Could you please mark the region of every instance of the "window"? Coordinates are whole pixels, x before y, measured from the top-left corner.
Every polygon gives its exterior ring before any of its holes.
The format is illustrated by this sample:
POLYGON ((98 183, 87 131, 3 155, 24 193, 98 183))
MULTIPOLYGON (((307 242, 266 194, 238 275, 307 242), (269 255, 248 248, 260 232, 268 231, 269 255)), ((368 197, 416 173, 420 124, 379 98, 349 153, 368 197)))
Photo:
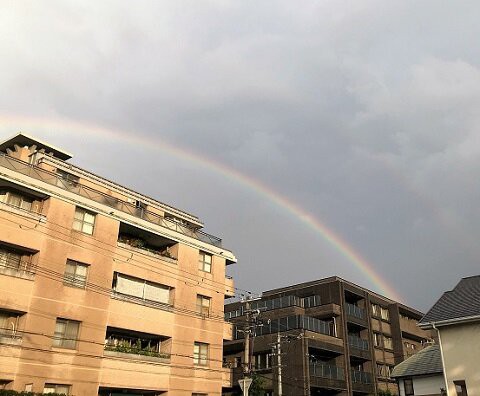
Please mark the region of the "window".
POLYGON ((26 384, 25 387, 25 392, 32 392, 33 390, 33 383, 28 383, 30 384, 26 384))
POLYGON ((196 305, 196 309, 198 313, 208 316, 209 314, 211 302, 211 298, 206 296, 201 295, 197 295, 196 305))
POLYGON ((454 383, 457 395, 458 396, 468 396, 466 384, 464 380, 457 380, 452 382, 454 382, 454 383))
POLYGON ((410 396, 414 395, 413 380, 410 378, 405 378, 404 381, 404 386, 405 394, 406 396, 410 396))
POLYGON ((391 373, 391 366, 378 363, 377 364, 377 375, 385 378, 389 378, 391 373))
POLYGON ((2 310, 0 310, 0 338, 4 336, 9 337, 16 338, 16 332, 18 329, 18 324, 19 320, 22 315, 21 313, 2 310))
POLYGON ((203 366, 207 365, 208 355, 208 344, 204 343, 195 342, 194 345, 194 355, 193 360, 195 365, 203 365, 203 366))
POLYGON ((4 246, 0 245, 0 273, 16 276, 24 272, 32 273, 32 267, 31 262, 33 256, 31 252, 23 251, 19 249, 8 246, 4 246))
POLYGON ((80 322, 71 320, 58 318, 56 322, 54 337, 53 342, 53 346, 71 349, 75 349, 76 347, 77 340, 80 322))
POLYGON ((373 336, 374 346, 379 347, 381 347, 381 343, 382 335, 378 333, 373 333, 373 336))
POLYGON ((139 300, 155 302, 168 305, 171 305, 171 301, 170 294, 172 289, 168 286, 163 285, 147 281, 143 279, 131 277, 120 273, 115 273, 114 275, 113 288, 115 292, 132 297, 135 299, 139 300))
POLYGON ((212 259, 212 255, 209 254, 204 252, 200 252, 199 255, 199 270, 206 272, 211 272, 212 259))
POLYGON ((93 233, 95 221, 95 214, 92 213, 82 208, 77 207, 75 211, 73 226, 73 229, 87 234, 92 235, 93 233))
POLYGON ((271 367, 271 354, 267 353, 259 353, 261 354, 256 354, 253 356, 254 360, 254 367, 257 369, 267 369, 271 367))
POLYGON ((76 261, 68 259, 66 265, 64 277, 64 284, 72 286, 81 288, 85 288, 86 284, 88 265, 80 263, 76 261))
POLYGON ((391 337, 385 336, 383 337, 384 347, 386 349, 393 349, 393 341, 391 337))
POLYGON ((372 310, 373 316, 375 316, 379 317, 380 315, 380 306, 376 304, 372 304, 372 310))
POLYGON ((385 308, 381 307, 381 316, 382 320, 389 321, 389 312, 387 308, 385 308))
POLYGON ((15 251, 11 249, 4 247, 0 247, 0 268, 6 268, 18 270, 22 268, 21 267, 22 255, 15 251))
POLYGON ((33 199, 27 197, 15 192, 7 191, 0 191, 0 201, 9 205, 29 211, 31 211, 32 207, 33 199))
POLYGON ((45 384, 43 393, 46 394, 51 394, 53 393, 58 394, 69 395, 70 393, 70 387, 69 385, 51 384, 45 384))

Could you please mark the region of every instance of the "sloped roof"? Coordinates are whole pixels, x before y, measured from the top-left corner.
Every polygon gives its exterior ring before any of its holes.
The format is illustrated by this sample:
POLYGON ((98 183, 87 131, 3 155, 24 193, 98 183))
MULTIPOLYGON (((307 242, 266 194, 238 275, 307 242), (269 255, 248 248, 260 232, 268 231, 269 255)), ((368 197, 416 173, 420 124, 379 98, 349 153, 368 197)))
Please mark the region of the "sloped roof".
POLYGON ((423 349, 396 366, 395 367, 391 375, 393 378, 425 375, 442 374, 443 370, 441 358, 441 354, 439 345, 433 345, 423 349))
POLYGON ((442 296, 419 322, 420 326, 426 326, 431 323, 459 319, 457 320, 480 316, 480 275, 470 277, 461 279, 452 291, 445 292, 442 296))

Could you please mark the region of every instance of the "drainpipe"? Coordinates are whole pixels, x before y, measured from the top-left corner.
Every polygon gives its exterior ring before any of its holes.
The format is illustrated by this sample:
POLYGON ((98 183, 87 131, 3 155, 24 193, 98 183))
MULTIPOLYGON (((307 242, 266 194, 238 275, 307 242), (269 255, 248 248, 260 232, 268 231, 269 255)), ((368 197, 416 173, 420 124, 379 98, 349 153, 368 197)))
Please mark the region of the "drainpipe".
POLYGON ((432 326, 435 331, 437 332, 439 344, 440 346, 441 358, 443 370, 443 375, 445 383, 445 387, 447 394, 447 396, 450 396, 449 387, 447 379, 445 364, 443 349, 440 332, 437 328, 434 321, 433 323, 432 321, 432 326))

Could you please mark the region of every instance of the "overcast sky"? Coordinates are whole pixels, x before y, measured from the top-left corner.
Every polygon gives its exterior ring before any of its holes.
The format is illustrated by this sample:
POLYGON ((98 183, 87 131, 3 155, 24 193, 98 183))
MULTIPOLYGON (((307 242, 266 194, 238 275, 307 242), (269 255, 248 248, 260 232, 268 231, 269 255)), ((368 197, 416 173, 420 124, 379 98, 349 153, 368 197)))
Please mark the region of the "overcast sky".
POLYGON ((195 161, 155 146, 161 140, 211 159, 255 179, 315 217, 359 252, 408 304, 425 311, 461 277, 479 274, 480 234, 480 45, 479 3, 474 1, 230 1, 115 1, 89 2, 4 0, 0 2, 0 138, 6 138, 21 129, 73 152, 76 164, 198 215, 205 223, 207 232, 223 237, 227 248, 232 249, 240 261, 229 269, 238 287, 256 292, 299 282, 337 275, 379 292, 379 286, 317 233, 263 195, 195 161), (153 144, 150 149, 92 133, 89 124, 127 132, 153 144), (67 126, 67 121, 84 124, 84 134, 67 126), (61 127, 53 128, 37 119, 55 120, 61 127))

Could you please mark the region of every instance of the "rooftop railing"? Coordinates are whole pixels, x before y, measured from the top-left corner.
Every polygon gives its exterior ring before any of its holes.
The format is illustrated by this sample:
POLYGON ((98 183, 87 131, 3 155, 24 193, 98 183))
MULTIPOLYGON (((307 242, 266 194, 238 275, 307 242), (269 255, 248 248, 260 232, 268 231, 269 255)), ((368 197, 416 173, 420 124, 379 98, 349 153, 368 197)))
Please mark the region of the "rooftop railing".
POLYGON ((0 166, 4 167, 41 181, 61 188, 67 191, 75 193, 81 196, 139 218, 163 227, 197 239, 203 242, 207 243, 220 247, 222 243, 221 239, 190 226, 186 224, 167 219, 160 215, 149 211, 132 203, 124 201, 106 194, 73 180, 66 179, 57 174, 9 156, 0 152, 0 166))

